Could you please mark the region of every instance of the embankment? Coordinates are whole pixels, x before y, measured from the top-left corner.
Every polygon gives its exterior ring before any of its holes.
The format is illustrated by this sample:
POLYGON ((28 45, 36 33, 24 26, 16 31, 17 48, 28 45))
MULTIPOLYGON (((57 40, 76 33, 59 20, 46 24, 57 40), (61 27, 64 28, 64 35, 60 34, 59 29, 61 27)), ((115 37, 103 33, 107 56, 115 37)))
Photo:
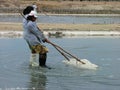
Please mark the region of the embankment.
MULTIPOLYGON (((120 24, 46 24, 48 23, 44 24, 38 23, 38 25, 41 29, 42 30, 43 30, 46 35, 55 36, 120 36, 120 24)), ((11 37, 18 36, 22 36, 23 34, 23 30, 22 23, 12 23, 4 22, 0 22, 0 35, 2 36, 6 35, 4 36, 13 36, 11 37)))

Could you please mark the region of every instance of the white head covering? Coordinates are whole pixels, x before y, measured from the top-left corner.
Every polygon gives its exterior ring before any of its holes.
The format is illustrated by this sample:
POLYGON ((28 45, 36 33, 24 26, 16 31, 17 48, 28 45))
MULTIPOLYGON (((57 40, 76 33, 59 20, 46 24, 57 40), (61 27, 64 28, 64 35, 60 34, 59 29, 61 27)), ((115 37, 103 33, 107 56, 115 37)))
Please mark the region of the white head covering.
POLYGON ((37 7, 34 3, 34 5, 32 5, 34 9, 37 9, 37 7))
POLYGON ((37 17, 37 12, 36 11, 32 11, 27 15, 29 16, 33 16, 37 18, 38 16, 37 17))
POLYGON ((34 8, 34 12, 35 10, 37 14, 37 7, 34 3, 34 5, 31 6, 34 8))

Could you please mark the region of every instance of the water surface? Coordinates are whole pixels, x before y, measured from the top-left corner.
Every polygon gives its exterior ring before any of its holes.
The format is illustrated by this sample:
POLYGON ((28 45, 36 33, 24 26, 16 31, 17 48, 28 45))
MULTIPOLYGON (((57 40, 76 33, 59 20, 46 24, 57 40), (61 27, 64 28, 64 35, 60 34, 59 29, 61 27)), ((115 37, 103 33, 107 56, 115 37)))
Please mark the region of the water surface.
MULTIPOLYGON (((76 24, 116 24, 120 23, 120 16, 95 16, 97 17, 93 16, 68 16, 70 15, 61 16, 51 15, 47 16, 43 15, 39 15, 37 20, 38 20, 39 23, 61 23, 76 24)), ((6 15, 2 15, 4 16, 0 15, 0 22, 20 22, 21 24, 22 20, 23 17, 19 15, 8 15, 10 16, 6 15)))
POLYGON ((25 89, 30 90, 34 89, 39 90, 120 90, 120 69, 119 71, 120 65, 120 38, 118 37, 115 38, 111 37, 79 37, 77 38, 50 38, 50 40, 59 45, 73 54, 81 58, 85 58, 98 65, 99 65, 99 69, 97 70, 85 70, 77 68, 71 66, 67 66, 61 61, 65 59, 53 48, 53 47, 47 44, 46 44, 50 50, 48 54, 47 65, 52 67, 54 69, 48 70, 50 69, 37 68, 33 68, 29 67, 29 61, 30 51, 26 43, 23 38, 1 38, 0 41, 0 89, 4 90, 13 88, 14 89, 21 89, 19 90, 25 89))

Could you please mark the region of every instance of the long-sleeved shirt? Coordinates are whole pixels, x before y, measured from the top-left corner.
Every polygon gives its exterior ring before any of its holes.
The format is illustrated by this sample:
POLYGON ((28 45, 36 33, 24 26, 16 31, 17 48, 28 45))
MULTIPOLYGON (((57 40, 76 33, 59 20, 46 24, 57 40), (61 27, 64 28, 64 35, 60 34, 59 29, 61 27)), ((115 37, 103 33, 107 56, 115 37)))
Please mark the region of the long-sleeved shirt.
MULTIPOLYGON (((42 31, 39 30, 36 24, 36 22, 29 21, 24 18, 23 20, 24 34, 24 39, 28 42, 30 46, 40 44, 42 44, 42 40, 46 39, 45 38, 45 37, 42 31)), ((27 16, 26 15, 26 17, 27 17, 27 16)))

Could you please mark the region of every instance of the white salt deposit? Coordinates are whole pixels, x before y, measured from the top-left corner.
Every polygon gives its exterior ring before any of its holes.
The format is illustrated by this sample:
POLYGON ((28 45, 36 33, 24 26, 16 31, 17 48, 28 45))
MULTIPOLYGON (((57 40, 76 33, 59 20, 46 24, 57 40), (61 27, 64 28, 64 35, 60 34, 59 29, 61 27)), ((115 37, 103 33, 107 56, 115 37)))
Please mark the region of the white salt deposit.
POLYGON ((12 37, 10 38, 18 37, 22 37, 23 36, 23 32, 21 31, 16 31, 12 30, 14 31, 0 31, 0 37, 10 37, 8 38, 12 37))
MULTIPOLYGON (((67 30, 69 31, 62 31, 60 32, 66 36, 120 36, 120 32, 118 31, 71 31, 67 30)), ((18 31, 12 30, 10 31, 0 31, 0 37, 13 37, 11 38, 16 37, 23 37, 23 31, 18 31)), ((44 34, 47 35, 48 35, 48 33, 54 34, 59 31, 45 31, 44 34)))
POLYGON ((70 61, 65 60, 63 61, 65 64, 73 66, 78 68, 85 69, 92 69, 96 70, 98 67, 98 65, 92 63, 88 60, 86 59, 82 59, 80 60, 86 64, 83 64, 80 62, 72 58, 71 57, 70 61))

